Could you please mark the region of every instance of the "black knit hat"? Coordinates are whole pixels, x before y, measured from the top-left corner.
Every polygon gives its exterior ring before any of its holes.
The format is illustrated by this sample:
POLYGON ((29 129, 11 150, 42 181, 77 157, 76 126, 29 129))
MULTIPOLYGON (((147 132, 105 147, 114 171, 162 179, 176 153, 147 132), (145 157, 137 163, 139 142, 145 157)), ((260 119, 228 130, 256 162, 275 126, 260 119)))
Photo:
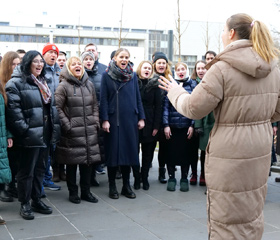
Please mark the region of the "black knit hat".
POLYGON ((155 63, 158 59, 162 59, 166 60, 167 64, 168 62, 168 60, 166 56, 163 52, 156 52, 154 55, 153 63, 155 63))

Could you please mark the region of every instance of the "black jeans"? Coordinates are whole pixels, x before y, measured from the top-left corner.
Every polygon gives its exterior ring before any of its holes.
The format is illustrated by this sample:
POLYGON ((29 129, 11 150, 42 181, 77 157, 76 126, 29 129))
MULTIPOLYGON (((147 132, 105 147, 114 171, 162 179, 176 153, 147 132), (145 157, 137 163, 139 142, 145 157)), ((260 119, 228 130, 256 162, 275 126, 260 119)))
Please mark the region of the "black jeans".
MULTIPOLYGON (((118 166, 114 167, 109 167, 108 165, 107 169, 108 173, 109 186, 115 186, 116 173, 118 168, 118 166)), ((120 166, 121 172, 122 173, 123 185, 129 184, 130 174, 130 170, 131 166, 120 166)))
POLYGON ((66 176, 67 186, 69 191, 69 195, 73 196, 74 195, 78 195, 78 185, 76 184, 76 180, 77 170, 78 166, 79 166, 80 177, 80 181, 81 193, 88 193, 90 192, 91 174, 92 169, 92 165, 81 164, 79 165, 69 165, 67 163, 66 168, 66 176))
POLYGON ((48 159, 49 147, 45 148, 22 148, 21 155, 21 160, 19 163, 19 167, 17 175, 18 199, 22 204, 29 202, 30 199, 36 200, 40 199, 42 188, 42 182, 44 177, 46 165, 48 159))
POLYGON ((154 153, 155 148, 157 143, 155 140, 154 142, 142 143, 141 142, 142 158, 142 168, 141 172, 148 176, 149 169, 153 159, 154 153))

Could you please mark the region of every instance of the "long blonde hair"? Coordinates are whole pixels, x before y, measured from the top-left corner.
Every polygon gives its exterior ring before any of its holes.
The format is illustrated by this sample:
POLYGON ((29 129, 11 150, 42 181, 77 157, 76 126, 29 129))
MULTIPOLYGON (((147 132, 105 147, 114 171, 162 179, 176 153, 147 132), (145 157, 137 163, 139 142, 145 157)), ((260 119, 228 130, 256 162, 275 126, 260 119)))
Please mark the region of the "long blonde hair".
POLYGON ((278 57, 279 51, 275 46, 271 35, 266 25, 262 22, 258 20, 253 20, 253 18, 248 15, 243 13, 239 13, 231 16, 226 23, 229 30, 234 29, 238 35, 239 39, 246 39, 251 40, 253 45, 253 49, 267 62, 269 62, 274 59, 278 57))

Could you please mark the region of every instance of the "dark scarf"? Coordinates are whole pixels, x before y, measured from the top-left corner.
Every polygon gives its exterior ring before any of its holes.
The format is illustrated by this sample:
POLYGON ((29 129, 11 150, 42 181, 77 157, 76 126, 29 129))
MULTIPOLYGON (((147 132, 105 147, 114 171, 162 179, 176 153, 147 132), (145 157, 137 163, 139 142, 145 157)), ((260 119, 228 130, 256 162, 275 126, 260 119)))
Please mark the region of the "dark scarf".
POLYGON ((134 72, 133 71, 133 64, 132 62, 128 62, 128 64, 126 68, 124 69, 120 69, 116 64, 115 59, 111 60, 107 69, 106 70, 106 71, 111 78, 120 82, 126 82, 131 80, 133 76, 134 72))

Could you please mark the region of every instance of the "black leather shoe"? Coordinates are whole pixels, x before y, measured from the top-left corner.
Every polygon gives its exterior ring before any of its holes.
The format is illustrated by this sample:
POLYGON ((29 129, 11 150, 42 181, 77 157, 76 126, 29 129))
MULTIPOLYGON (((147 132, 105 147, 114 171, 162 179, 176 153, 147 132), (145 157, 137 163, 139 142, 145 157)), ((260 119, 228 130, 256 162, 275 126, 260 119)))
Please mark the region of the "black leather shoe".
POLYGON ((80 197, 77 195, 70 195, 69 197, 69 201, 76 204, 79 204, 81 201, 80 197))
POLYGON ((11 196, 10 195, 6 190, 0 190, 0 200, 3 202, 13 202, 13 197, 11 196))
POLYGON ((89 202, 96 203, 98 202, 98 199, 93 196, 91 192, 87 193, 81 193, 81 199, 89 202))
POLYGON ((22 204, 21 203, 20 214, 21 215, 23 219, 28 220, 33 220, 34 218, 34 214, 32 210, 29 201, 28 203, 22 204))
POLYGON ((124 185, 122 189, 121 194, 128 198, 134 199, 135 197, 136 199, 136 196, 134 192, 132 190, 129 184, 125 185, 124 185))
POLYGON ((118 199, 119 198, 119 194, 117 190, 116 186, 110 186, 109 189, 109 197, 113 199, 118 199))
POLYGON ((100 185, 100 184, 94 176, 91 180, 91 185, 97 187, 101 186, 100 185))
POLYGON ((52 208, 46 205, 43 201, 39 200, 35 201, 32 201, 31 206, 33 211, 36 212, 44 214, 51 214, 52 212, 52 208))

